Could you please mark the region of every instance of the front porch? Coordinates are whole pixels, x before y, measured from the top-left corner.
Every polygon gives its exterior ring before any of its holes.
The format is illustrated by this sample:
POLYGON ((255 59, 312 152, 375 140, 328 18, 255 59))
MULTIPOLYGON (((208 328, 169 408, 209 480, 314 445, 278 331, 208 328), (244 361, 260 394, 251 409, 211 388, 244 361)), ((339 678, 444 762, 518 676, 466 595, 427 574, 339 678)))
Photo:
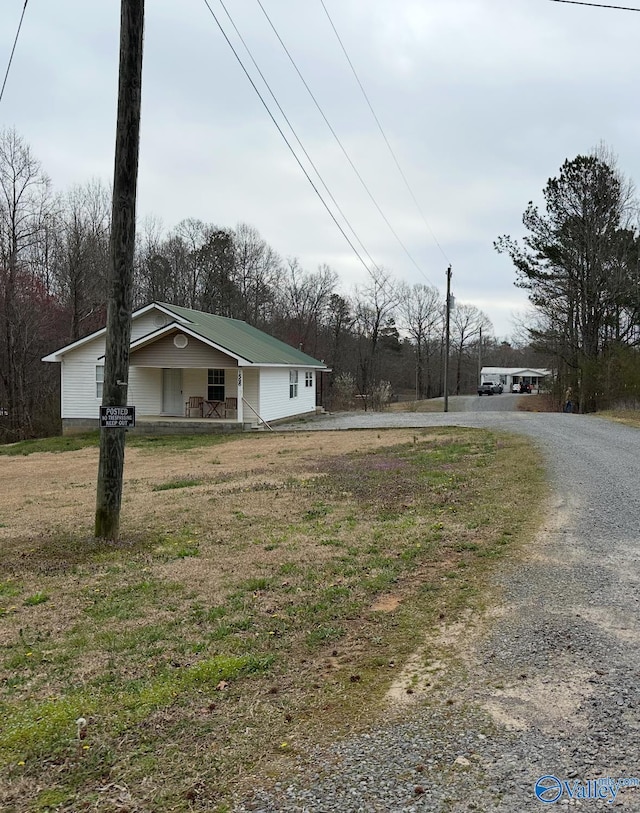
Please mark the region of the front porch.
MULTIPOLYGON (((180 426, 185 421, 195 420, 193 427, 202 421, 203 431, 221 431, 215 427, 237 424, 241 427, 261 423, 258 413, 258 371, 254 369, 244 370, 237 367, 191 367, 151 366, 150 359, 140 356, 146 350, 140 350, 131 356, 128 404, 136 406, 137 419, 149 422, 180 426)), ((222 360, 216 358, 216 363, 222 365, 222 360)))

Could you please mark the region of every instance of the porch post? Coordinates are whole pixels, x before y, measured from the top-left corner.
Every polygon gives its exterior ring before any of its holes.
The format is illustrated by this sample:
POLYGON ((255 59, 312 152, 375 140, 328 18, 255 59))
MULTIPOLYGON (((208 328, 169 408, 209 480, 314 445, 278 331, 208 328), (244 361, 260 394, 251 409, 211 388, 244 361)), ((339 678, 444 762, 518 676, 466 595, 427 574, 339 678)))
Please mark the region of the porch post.
POLYGON ((237 418, 238 422, 243 423, 243 382, 244 376, 242 367, 238 367, 237 372, 237 418))

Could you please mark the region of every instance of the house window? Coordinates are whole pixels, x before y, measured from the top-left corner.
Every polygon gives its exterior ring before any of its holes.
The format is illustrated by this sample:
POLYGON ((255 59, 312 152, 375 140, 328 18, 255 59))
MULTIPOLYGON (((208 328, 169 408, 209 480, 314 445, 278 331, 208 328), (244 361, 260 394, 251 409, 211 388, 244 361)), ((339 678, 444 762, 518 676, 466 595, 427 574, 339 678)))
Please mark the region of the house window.
POLYGON ((104 372, 104 365, 96 365, 96 398, 102 399, 103 392, 104 372))
POLYGON ((290 370, 289 379, 289 392, 290 398, 296 398, 298 395, 298 370, 290 370))
POLYGON ((224 369, 208 369, 208 377, 207 400, 225 401, 225 373, 224 369))
POLYGON ((305 372, 305 387, 313 387, 313 373, 312 371, 309 371, 305 372))

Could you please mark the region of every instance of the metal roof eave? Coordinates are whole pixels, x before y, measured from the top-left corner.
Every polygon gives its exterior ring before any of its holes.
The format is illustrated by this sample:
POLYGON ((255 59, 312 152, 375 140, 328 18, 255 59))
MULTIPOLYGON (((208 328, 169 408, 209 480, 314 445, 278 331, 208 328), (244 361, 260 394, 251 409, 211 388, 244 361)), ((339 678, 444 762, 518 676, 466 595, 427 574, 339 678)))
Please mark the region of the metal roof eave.
POLYGON ((293 367, 298 368, 315 369, 321 371, 329 371, 329 368, 322 364, 310 364, 302 360, 298 361, 284 362, 273 363, 261 362, 249 362, 242 366, 248 366, 270 368, 289 368, 293 367))

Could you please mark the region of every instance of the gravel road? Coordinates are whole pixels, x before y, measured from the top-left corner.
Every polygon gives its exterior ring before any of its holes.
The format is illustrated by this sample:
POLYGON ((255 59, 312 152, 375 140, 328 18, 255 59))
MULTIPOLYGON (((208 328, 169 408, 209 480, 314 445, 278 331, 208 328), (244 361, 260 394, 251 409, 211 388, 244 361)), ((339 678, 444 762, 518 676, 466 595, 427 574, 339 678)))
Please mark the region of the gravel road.
POLYGON ((430 811, 539 811, 557 804, 587 809, 618 808, 640 812, 640 431, 590 416, 515 412, 513 397, 461 399, 447 415, 408 413, 323 416, 297 428, 306 431, 407 426, 459 425, 500 429, 530 435, 544 452, 555 494, 539 535, 521 563, 503 564, 495 575, 498 603, 489 616, 443 632, 459 649, 464 664, 446 673, 428 697, 411 701, 382 726, 300 759, 296 776, 237 804, 235 811, 320 811, 346 813, 430 811), (638 787, 609 785, 608 780, 638 779, 638 787), (550 774, 539 787, 542 801, 535 796, 536 780, 550 774))

